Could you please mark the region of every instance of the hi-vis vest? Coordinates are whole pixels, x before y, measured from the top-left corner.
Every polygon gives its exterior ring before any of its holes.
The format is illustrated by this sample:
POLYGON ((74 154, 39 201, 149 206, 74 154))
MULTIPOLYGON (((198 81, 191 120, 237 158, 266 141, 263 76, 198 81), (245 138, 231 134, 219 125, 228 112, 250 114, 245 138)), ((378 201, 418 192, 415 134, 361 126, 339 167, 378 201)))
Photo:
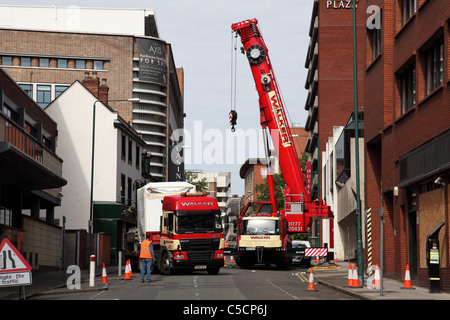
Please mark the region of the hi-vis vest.
POLYGON ((151 243, 152 242, 148 240, 144 240, 141 244, 140 258, 147 259, 152 259, 151 251, 150 247, 151 243))

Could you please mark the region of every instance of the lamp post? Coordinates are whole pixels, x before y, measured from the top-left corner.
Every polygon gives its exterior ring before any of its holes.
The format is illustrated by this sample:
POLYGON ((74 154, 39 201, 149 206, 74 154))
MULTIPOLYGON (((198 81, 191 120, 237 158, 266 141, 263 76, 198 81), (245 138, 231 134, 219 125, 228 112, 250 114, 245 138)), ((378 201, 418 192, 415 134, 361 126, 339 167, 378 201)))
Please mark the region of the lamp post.
POLYGON ((354 94, 354 106, 355 128, 355 150, 356 188, 356 204, 357 232, 357 258, 358 276, 360 283, 363 283, 363 252, 362 245, 361 222, 360 194, 359 150, 359 133, 358 122, 359 118, 358 113, 358 97, 357 74, 357 59, 356 36, 356 0, 353 0, 352 5, 352 16, 353 38, 353 72, 354 94))
POLYGON ((88 226, 89 232, 88 242, 89 246, 88 251, 89 249, 89 256, 91 253, 91 242, 93 219, 93 196, 94 174, 94 163, 95 145, 95 141, 96 107, 96 103, 101 102, 101 103, 108 102, 114 102, 125 101, 135 103, 137 103, 141 100, 137 98, 129 98, 131 99, 108 100, 96 100, 93 105, 93 110, 92 141, 91 164, 91 177, 90 200, 90 213, 88 226))

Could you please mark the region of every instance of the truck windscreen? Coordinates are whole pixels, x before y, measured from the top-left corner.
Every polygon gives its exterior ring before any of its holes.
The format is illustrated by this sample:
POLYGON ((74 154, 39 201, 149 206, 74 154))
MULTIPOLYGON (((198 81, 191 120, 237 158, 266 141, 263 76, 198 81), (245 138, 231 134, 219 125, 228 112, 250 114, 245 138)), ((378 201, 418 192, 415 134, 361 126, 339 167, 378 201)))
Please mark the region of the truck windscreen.
POLYGON ((220 211, 218 210, 187 211, 181 210, 176 212, 176 229, 178 234, 187 233, 195 233, 204 232, 209 233, 222 232, 221 219, 220 211))
POLYGON ((280 234, 279 226, 277 220, 261 219, 252 219, 248 220, 243 220, 243 226, 242 235, 275 235, 280 234))

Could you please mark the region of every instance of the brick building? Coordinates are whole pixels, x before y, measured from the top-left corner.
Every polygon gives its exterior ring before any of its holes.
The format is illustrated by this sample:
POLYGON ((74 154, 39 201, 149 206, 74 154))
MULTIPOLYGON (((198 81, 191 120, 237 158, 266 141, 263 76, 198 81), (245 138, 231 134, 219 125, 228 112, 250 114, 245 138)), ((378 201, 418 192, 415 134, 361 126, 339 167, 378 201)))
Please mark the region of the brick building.
MULTIPOLYGON (((326 143, 333 134, 333 127, 345 125, 350 115, 354 110, 353 69, 352 16, 352 5, 347 5, 347 1, 324 1, 314 0, 309 32, 310 40, 309 47, 306 55, 305 66, 308 70, 305 87, 309 92, 305 104, 305 109, 308 113, 307 119, 304 126, 309 136, 304 151, 309 154, 309 160, 312 164, 313 180, 313 190, 318 190, 321 162, 320 155, 325 149, 326 143)), ((362 59, 365 51, 364 34, 366 10, 357 10, 357 53, 362 59)), ((363 84, 364 64, 358 63, 358 105, 362 105, 364 88, 363 84)), ((365 8, 364 4, 365 0, 357 1, 358 8, 365 8)), ((321 198, 322 193, 319 189, 319 194, 313 193, 313 198, 321 198)))
MULTIPOLYGON (((364 98, 364 123, 366 182, 366 206, 376 213, 380 207, 384 207, 384 274, 403 279, 406 265, 409 264, 412 279, 419 285, 428 286, 426 251, 426 237, 441 221, 446 224, 439 232, 440 246, 440 258, 441 288, 450 291, 449 249, 449 199, 448 185, 450 181, 450 67, 450 7, 447 0, 367 0, 367 6, 373 5, 381 9, 378 18, 379 24, 367 29, 366 36, 367 53, 365 57, 364 98)), ((374 263, 379 263, 380 249, 380 218, 372 218, 373 252, 374 263)))
POLYGON ((115 110, 141 134, 146 144, 146 149, 151 155, 150 172, 154 181, 166 180, 173 174, 168 170, 177 171, 176 165, 169 162, 170 147, 177 142, 171 140, 172 132, 184 127, 183 84, 183 70, 175 66, 171 44, 159 37, 153 10, 143 9, 108 9, 69 7, 5 6, 0 6, 0 19, 3 23, 0 29, 0 65, 43 109, 75 81, 83 81, 86 72, 106 83, 109 88, 109 100, 125 100, 131 98, 140 98, 139 103, 121 102, 114 103, 115 110))
MULTIPOLYGON (((328 139, 333 136, 336 126, 345 126, 354 111, 353 40, 352 9, 352 3, 347 1, 325 1, 313 0, 313 5, 309 31, 310 41, 305 61, 305 66, 308 70, 305 87, 308 91, 304 109, 308 112, 307 120, 304 126, 308 136, 304 150, 309 155, 308 159, 311 163, 312 181, 312 198, 325 199, 329 190, 325 190, 326 151, 328 139)), ((335 211, 335 219, 327 220, 312 220, 311 235, 317 239, 317 246, 321 246, 327 243, 331 249, 335 244, 333 234, 339 225, 346 230, 348 226, 352 231, 352 241, 356 242, 356 194, 354 187, 348 189, 348 193, 342 197, 347 196, 354 206, 346 207, 346 211, 339 214, 335 211)), ((358 106, 363 106, 364 96, 364 71, 366 14, 365 7, 365 0, 358 0, 357 4, 356 17, 357 47, 356 49, 359 61, 357 69, 358 95, 358 106)), ((354 257, 353 251, 349 256, 354 257)), ((344 250, 340 249, 341 256, 344 250)), ((326 199, 327 203, 332 200, 326 199)))

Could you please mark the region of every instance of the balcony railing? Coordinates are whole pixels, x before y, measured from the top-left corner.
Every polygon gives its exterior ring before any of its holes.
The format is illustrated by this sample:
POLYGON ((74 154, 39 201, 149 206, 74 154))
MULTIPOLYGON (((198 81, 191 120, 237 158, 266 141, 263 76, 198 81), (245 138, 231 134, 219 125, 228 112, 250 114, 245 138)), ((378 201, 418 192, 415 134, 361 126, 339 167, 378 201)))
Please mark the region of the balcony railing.
POLYGON ((5 120, 5 135, 4 140, 10 143, 23 152, 31 157, 38 162, 43 163, 43 147, 33 138, 27 133, 8 120, 5 120))
POLYGON ((0 111, 0 141, 6 141, 36 161, 42 164, 58 176, 62 176, 62 159, 57 156, 54 152, 36 139, 28 132, 16 124, 3 114, 0 111))

